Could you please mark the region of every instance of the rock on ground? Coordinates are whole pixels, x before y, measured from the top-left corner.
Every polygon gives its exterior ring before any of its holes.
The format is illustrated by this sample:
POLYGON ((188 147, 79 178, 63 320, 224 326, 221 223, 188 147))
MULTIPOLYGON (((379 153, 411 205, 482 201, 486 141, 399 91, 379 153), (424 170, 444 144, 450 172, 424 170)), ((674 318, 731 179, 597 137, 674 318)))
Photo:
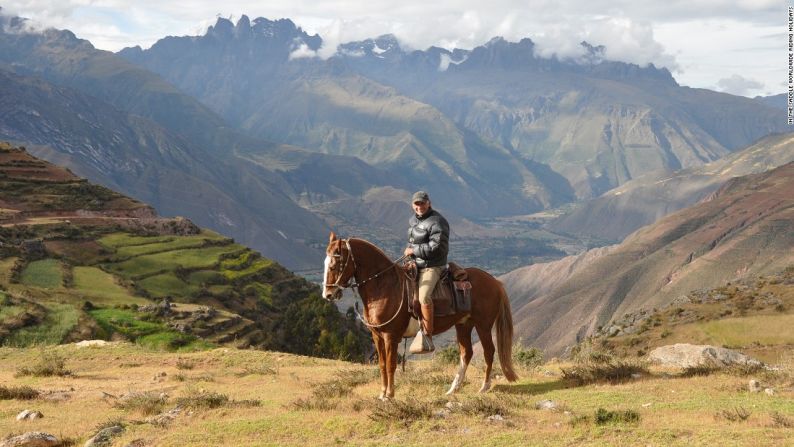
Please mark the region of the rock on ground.
POLYGON ((42 413, 38 411, 25 409, 16 416, 16 420, 18 421, 39 419, 44 417, 42 413))
POLYGON ((707 345, 677 344, 659 347, 649 353, 649 359, 664 366, 672 366, 684 368, 704 365, 722 367, 734 365, 741 365, 762 366, 761 362, 736 351, 724 348, 707 345))
POLYGON ((4 440, 0 441, 0 447, 53 447, 59 445, 60 441, 54 436, 50 434, 42 432, 30 432, 4 440))
POLYGON ((94 447, 107 446, 111 445, 112 438, 117 436, 123 432, 124 428, 119 425, 113 425, 115 426, 108 427, 101 430, 94 436, 87 441, 84 445, 84 447, 94 447))

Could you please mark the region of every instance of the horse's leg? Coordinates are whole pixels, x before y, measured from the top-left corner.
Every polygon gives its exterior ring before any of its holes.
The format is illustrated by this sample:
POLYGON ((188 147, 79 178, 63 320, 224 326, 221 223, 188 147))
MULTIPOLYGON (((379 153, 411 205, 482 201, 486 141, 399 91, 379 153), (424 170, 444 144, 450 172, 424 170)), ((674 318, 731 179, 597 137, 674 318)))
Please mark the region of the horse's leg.
POLYGON ((387 382, 385 398, 390 399, 394 397, 395 393, 394 389, 395 383, 394 379, 398 361, 399 337, 392 337, 387 334, 384 341, 386 354, 386 362, 387 382))
POLYGON ((473 356, 473 351, 471 337, 472 326, 464 323, 455 325, 458 344, 459 344, 460 356, 460 361, 458 370, 450 387, 446 394, 450 395, 456 392, 460 387, 464 381, 467 368, 473 356))
POLYGON ((381 378, 381 391, 379 399, 383 400, 386 396, 388 380, 387 379, 386 356, 386 351, 383 338, 374 332, 372 332, 373 341, 378 355, 378 360, 381 378))
POLYGON ((490 327, 487 328, 479 326, 475 326, 483 349, 483 354, 485 359, 486 365, 485 377, 481 388, 478 392, 483 393, 489 391, 491 387, 491 375, 494 356, 495 348, 492 338, 491 329, 490 327))

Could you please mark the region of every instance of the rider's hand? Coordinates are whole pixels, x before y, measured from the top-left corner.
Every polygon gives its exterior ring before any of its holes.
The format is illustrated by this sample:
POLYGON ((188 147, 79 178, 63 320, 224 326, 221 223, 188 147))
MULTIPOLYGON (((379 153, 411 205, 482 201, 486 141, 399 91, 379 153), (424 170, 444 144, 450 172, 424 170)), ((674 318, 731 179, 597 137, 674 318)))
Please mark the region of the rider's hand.
POLYGON ((414 255, 414 251, 411 247, 407 247, 404 252, 404 256, 410 256, 414 255))

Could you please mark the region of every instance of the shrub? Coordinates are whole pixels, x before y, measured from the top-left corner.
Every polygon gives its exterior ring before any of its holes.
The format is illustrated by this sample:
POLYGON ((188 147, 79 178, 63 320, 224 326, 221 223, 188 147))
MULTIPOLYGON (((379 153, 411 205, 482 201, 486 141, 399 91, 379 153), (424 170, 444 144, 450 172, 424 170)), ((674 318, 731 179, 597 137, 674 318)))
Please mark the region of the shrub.
POLYGON ((175 365, 177 369, 182 370, 192 370, 195 366, 195 362, 192 361, 187 359, 182 358, 178 358, 175 365))
POLYGON ((212 409, 224 406, 230 401, 227 395, 218 393, 192 389, 188 389, 187 395, 181 397, 176 400, 177 405, 187 408, 196 409, 212 409))
POLYGON ((49 352, 42 351, 38 363, 32 366, 19 368, 16 375, 19 376, 49 377, 54 376, 66 376, 71 375, 71 371, 65 368, 66 359, 55 352, 49 352))
POLYGON ((597 425, 615 424, 624 423, 638 423, 640 420, 640 414, 634 410, 614 411, 609 411, 602 408, 598 408, 595 413, 594 422, 597 425))
POLYGON ((773 425, 777 427, 790 428, 794 427, 794 422, 793 420, 778 412, 774 412, 771 414, 773 425))
POLYGON ((612 360, 607 363, 585 363, 577 365, 569 369, 562 368, 563 379, 577 385, 585 385, 593 383, 618 383, 633 379, 633 374, 648 374, 647 367, 641 362, 630 360, 612 360))
POLYGON ((450 345, 437 351, 435 356, 435 360, 445 365, 448 364, 455 364, 459 363, 460 359, 460 354, 459 347, 455 345, 450 345))
POLYGON ((314 398, 308 398, 304 399, 300 398, 290 404, 291 409, 307 411, 312 410, 326 411, 336 409, 337 404, 336 402, 332 402, 326 399, 314 398))
POLYGON ((414 399, 410 399, 405 401, 393 400, 383 401, 376 403, 369 417, 372 421, 392 423, 393 422, 399 422, 408 425, 416 421, 430 419, 432 416, 432 407, 430 403, 414 399))
POLYGON ((136 411, 146 416, 160 413, 164 409, 167 399, 166 397, 153 392, 143 392, 141 393, 135 392, 127 395, 117 401, 114 405, 114 407, 127 411, 136 411))
POLYGON ((37 398, 40 394, 40 392, 28 386, 14 387, 8 387, 0 385, 0 400, 9 400, 13 399, 22 400, 31 400, 37 398))
POLYGON ((512 346, 512 355, 517 364, 526 369, 531 370, 536 368, 542 364, 543 360, 543 351, 535 347, 525 348, 519 343, 512 346))
POLYGON ((721 367, 707 363, 703 363, 705 364, 701 364, 684 368, 680 374, 681 377, 685 377, 708 376, 719 371, 720 371, 721 367))
POLYGON ((509 412, 509 410, 504 399, 487 396, 477 396, 462 402, 460 409, 463 413, 470 415, 490 416, 493 415, 506 416, 509 412))
POLYGON ((718 418, 722 418, 732 422, 743 421, 747 420, 751 414, 751 412, 743 407, 740 406, 729 409, 724 409, 717 412, 715 416, 718 418))
POLYGON ((352 370, 339 370, 334 374, 334 378, 328 381, 318 384, 314 387, 313 394, 316 398, 325 399, 336 397, 342 397, 350 394, 355 387, 365 384, 373 380, 374 374, 367 374, 360 371, 352 370))

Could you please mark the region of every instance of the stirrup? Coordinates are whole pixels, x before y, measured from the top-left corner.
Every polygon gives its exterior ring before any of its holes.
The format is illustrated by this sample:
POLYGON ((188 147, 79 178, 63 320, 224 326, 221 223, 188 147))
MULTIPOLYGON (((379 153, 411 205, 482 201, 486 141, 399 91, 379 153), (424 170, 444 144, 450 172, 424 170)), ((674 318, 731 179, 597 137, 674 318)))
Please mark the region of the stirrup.
POLYGON ((425 335, 423 331, 419 331, 411 344, 409 348, 409 353, 414 354, 421 354, 433 352, 435 348, 432 341, 432 337, 425 335))

